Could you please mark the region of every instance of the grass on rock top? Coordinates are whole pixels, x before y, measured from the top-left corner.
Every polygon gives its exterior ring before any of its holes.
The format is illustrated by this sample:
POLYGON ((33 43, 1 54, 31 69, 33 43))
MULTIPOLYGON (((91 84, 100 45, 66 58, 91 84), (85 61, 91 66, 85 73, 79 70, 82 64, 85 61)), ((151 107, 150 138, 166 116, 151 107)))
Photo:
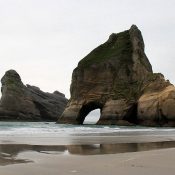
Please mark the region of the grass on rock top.
POLYGON ((79 62, 78 67, 86 68, 90 66, 95 63, 99 63, 109 59, 116 59, 120 60, 121 64, 124 63, 130 62, 132 61, 131 57, 132 51, 132 45, 130 39, 129 31, 127 30, 125 31, 117 34, 113 34, 109 37, 108 41, 98 47, 91 52, 79 62))

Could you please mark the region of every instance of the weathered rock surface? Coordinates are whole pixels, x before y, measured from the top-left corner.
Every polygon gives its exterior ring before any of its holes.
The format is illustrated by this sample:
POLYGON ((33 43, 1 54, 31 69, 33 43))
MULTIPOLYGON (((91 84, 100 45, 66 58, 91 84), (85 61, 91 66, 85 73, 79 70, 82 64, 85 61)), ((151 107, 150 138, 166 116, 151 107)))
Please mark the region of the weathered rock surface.
POLYGON ((67 103, 67 100, 63 94, 57 91, 53 93, 47 93, 43 92, 37 87, 32 86, 28 85, 26 86, 23 84, 19 75, 15 70, 10 70, 5 73, 5 74, 1 80, 2 84, 1 93, 2 91, 2 96, 0 102, 0 120, 14 120, 35 121, 40 121, 44 120, 49 121, 56 121, 58 115, 61 115, 64 110, 67 103))
POLYGON ((173 124, 175 119, 175 107, 173 98, 175 88, 159 74, 153 74, 151 65, 144 51, 144 42, 140 31, 134 24, 129 30, 116 34, 112 34, 106 42, 95 49, 79 62, 77 67, 74 70, 72 76, 72 81, 70 90, 71 92, 71 97, 67 106, 62 116, 58 118, 58 123, 82 124, 88 113, 93 110, 99 108, 101 111, 101 115, 97 124, 109 124, 128 125, 132 124, 155 125, 166 125, 173 124))
POLYGON ((165 81, 164 76, 161 74, 154 74, 153 80, 147 84, 144 88, 143 95, 139 98, 138 103, 138 114, 137 112, 138 120, 139 124, 153 126, 162 126, 160 125, 167 126, 175 126, 175 87, 167 81, 165 81))

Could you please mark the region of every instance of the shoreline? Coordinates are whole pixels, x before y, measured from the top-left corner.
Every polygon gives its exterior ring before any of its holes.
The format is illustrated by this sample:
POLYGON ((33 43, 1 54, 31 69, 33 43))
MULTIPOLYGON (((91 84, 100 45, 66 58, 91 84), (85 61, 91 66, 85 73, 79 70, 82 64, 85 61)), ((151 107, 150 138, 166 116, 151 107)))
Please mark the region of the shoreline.
POLYGON ((73 145, 92 144, 106 144, 111 143, 109 144, 124 143, 139 143, 152 142, 175 141, 175 135, 156 135, 152 134, 150 135, 146 135, 142 134, 138 135, 99 135, 73 135, 61 136, 58 134, 46 134, 42 135, 40 134, 36 134, 32 135, 28 134, 24 135, 23 134, 19 135, 3 135, 5 136, 0 135, 0 144, 20 144, 39 145, 73 145))

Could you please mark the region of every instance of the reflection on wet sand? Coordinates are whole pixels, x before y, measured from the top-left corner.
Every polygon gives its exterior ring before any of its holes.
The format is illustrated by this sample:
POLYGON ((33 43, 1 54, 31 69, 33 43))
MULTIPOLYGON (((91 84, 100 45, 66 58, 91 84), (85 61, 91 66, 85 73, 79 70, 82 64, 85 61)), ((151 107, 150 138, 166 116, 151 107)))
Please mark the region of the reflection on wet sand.
POLYGON ((44 154, 52 154, 54 155, 67 153, 77 155, 93 155, 108 154, 112 154, 128 152, 146 151, 149 150, 167 148, 171 148, 175 147, 175 141, 166 141, 164 142, 158 142, 138 143, 128 143, 108 144, 102 144, 82 145, 53 145, 55 146, 49 145, 50 146, 44 145, 37 145, 17 144, 1 144, 0 147, 0 166, 11 164, 27 163, 31 162, 33 162, 27 159, 18 159, 18 154, 20 153, 29 151, 36 152, 44 154))
POLYGON ((0 153, 0 166, 4 166, 7 165, 12 164, 27 163, 32 162, 34 161, 23 159, 16 159, 16 156, 15 156, 8 154, 4 153, 0 153))
POLYGON ((171 148, 175 147, 175 141, 168 141, 164 142, 157 142, 139 143, 127 143, 109 144, 103 144, 85 145, 72 145, 66 146, 68 151, 70 154, 85 155, 90 155, 107 154, 113 154, 120 153, 131 152, 146 151, 156 149, 171 148))

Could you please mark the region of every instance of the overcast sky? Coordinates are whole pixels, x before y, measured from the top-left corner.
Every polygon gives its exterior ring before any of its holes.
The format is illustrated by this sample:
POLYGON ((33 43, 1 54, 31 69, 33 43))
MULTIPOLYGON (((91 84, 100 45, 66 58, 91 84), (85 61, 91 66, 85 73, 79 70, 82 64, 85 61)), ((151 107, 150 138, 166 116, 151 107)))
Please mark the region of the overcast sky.
POLYGON ((19 73, 24 83, 39 86, 42 90, 50 92, 57 90, 64 92, 69 99, 69 88, 71 80, 71 75, 79 60, 85 56, 93 49, 107 40, 110 34, 119 32, 130 28, 131 24, 136 24, 142 32, 146 47, 146 53, 153 67, 154 72, 161 72, 173 83, 175 83, 175 0, 0 0, 0 77, 2 77, 7 70, 14 69, 19 73))

